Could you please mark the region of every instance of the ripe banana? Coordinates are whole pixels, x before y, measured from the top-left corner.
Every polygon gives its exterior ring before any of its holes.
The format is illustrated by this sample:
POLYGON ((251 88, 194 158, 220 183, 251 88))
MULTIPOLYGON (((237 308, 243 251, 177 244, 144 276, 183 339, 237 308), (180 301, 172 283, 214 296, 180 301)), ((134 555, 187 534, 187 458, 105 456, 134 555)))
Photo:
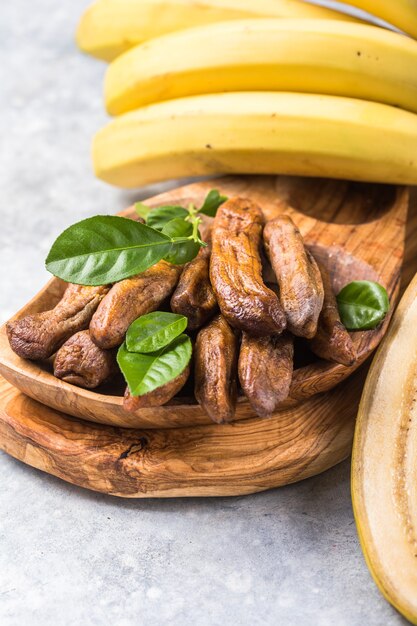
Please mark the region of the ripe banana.
POLYGON ((163 34, 203 24, 243 18, 270 17, 297 17, 330 18, 356 21, 346 15, 297 0, 98 0, 87 9, 80 21, 77 32, 77 42, 81 50, 99 58, 109 61, 135 45, 163 34))
POLYGON ((407 289, 393 317, 388 332, 381 345, 372 364, 363 392, 356 424, 352 463, 352 501, 359 536, 367 564, 378 586, 386 598, 413 624, 417 624, 417 499, 416 482, 417 460, 417 409, 416 398, 417 376, 417 275, 407 289))
POLYGON ((191 97, 154 104, 120 116, 97 133, 93 143, 93 162, 98 177, 112 184, 129 188, 161 180, 218 173, 245 173, 258 174, 277 173, 352 179, 362 181, 417 184, 417 115, 387 105, 360 100, 331 96, 277 92, 237 92, 191 97))
POLYGON ((166 35, 133 48, 111 63, 107 72, 105 84, 105 96, 108 113, 117 115, 150 103, 199 94, 235 91, 291 91, 345 96, 387 103, 417 112, 417 41, 375 26, 330 20, 296 19, 251 19, 206 25, 166 35))
POLYGON ((349 0, 349 4, 353 5, 370 13, 382 19, 409 34, 413 37, 417 39, 417 0, 349 0))

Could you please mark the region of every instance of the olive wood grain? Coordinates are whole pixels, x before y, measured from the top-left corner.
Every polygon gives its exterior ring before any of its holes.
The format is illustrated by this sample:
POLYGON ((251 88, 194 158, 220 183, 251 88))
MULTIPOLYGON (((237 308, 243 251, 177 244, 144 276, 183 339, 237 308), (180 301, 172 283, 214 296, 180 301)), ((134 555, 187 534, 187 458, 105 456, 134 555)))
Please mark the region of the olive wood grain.
POLYGON ((93 490, 124 497, 217 496, 249 494, 297 481, 324 471, 350 455, 354 422, 364 374, 362 369, 342 385, 328 392, 305 401, 301 406, 289 408, 266 420, 250 419, 225 425, 211 425, 164 429, 126 429, 90 423, 66 416, 25 396, 0 377, 0 447, 10 455, 28 464, 74 484, 93 490))
MULTIPOLYGON (((367 279, 379 281, 387 288, 393 305, 398 297, 400 272, 404 249, 405 227, 408 203, 408 189, 400 187, 293 177, 248 177, 230 177, 196 183, 156 196, 148 201, 148 205, 201 203, 209 190, 214 187, 230 197, 234 195, 248 196, 260 204, 268 220, 283 212, 291 215, 314 252, 327 263, 335 290, 352 280, 367 279)), ((54 377, 51 368, 42 363, 23 361, 10 350, 4 327, 0 331, 0 373, 13 385, 31 397, 49 406, 74 416, 109 425, 129 427, 162 428, 207 424, 211 421, 193 398, 176 398, 166 406, 140 410, 133 414, 123 410, 121 386, 117 394, 110 388, 94 391, 78 388, 54 377)), ((325 392, 348 377, 373 351, 385 333, 389 320, 390 315, 378 330, 352 334, 360 358, 354 366, 348 367, 319 360, 295 370, 289 399, 282 406, 283 411, 316 394, 325 392)), ((17 314, 16 318, 53 307, 61 297, 65 286, 60 280, 54 279, 17 314)), ((254 412, 243 396, 238 403, 235 420, 254 418, 254 412)), ((134 208, 128 208, 122 215, 134 217, 134 208)))

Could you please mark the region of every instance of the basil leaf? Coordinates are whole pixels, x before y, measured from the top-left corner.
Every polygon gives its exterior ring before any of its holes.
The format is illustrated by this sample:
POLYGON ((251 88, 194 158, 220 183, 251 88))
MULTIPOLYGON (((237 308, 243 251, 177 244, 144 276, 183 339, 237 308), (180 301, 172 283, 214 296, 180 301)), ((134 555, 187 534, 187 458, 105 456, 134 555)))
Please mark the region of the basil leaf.
POLYGON ((367 330, 374 329, 385 318, 390 306, 388 295, 384 287, 378 283, 371 281, 354 281, 345 286, 340 292, 337 297, 338 307, 342 323, 349 330, 367 330))
POLYGON ((144 271, 165 257, 170 250, 172 244, 169 237, 141 223, 125 218, 114 216, 96 216, 77 223, 67 229, 57 238, 50 251, 46 260, 46 269, 65 281, 85 285, 101 285, 116 282, 144 271))
POLYGON ((150 212, 147 218, 147 225, 158 230, 162 230, 165 225, 172 220, 176 218, 181 218, 183 219, 189 215, 189 213, 185 208, 178 206, 162 206, 154 209, 150 212))
POLYGON ((136 213, 146 222, 150 212, 152 211, 152 208, 140 202, 136 202, 134 206, 136 213))
POLYGON ((213 218, 216 214, 217 210, 224 202, 228 200, 228 198, 219 194, 218 190, 211 190, 208 194, 202 206, 199 211, 200 212, 213 218))
POLYGON ((140 396, 150 392, 168 383, 173 380, 182 373, 187 366, 191 358, 192 352, 192 346, 190 338, 186 335, 182 334, 171 343, 158 351, 147 354, 133 353, 128 351, 125 343, 118 349, 117 360, 118 364, 123 374, 130 391, 133 396, 140 396))
POLYGON ((187 317, 169 312, 160 312, 156 311, 140 317, 131 324, 127 332, 126 339, 126 345, 129 352, 136 352, 147 353, 154 352, 166 346, 170 343, 186 329, 188 322, 187 317))
POLYGON ((191 239, 187 241, 175 241, 175 239, 181 239, 191 237, 193 232, 193 227, 191 223, 187 222, 180 218, 177 218, 167 223, 162 230, 162 233, 168 236, 173 242, 172 248, 164 258, 167 261, 173 264, 180 265, 184 264, 195 258, 201 246, 201 244, 191 239))

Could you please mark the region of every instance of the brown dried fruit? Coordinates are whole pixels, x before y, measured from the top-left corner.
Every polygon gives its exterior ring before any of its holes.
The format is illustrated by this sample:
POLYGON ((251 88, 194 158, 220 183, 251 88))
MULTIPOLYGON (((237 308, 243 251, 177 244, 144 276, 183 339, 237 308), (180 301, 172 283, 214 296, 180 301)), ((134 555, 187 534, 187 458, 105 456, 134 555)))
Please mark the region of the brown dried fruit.
POLYGON ((277 297, 263 282, 260 249, 263 221, 262 210, 248 199, 236 198, 228 201, 219 208, 213 225, 212 236, 212 251, 210 267, 210 277, 222 314, 232 326, 258 336, 262 336, 283 332, 286 322, 284 313, 277 297))
POLYGON ((89 389, 92 389, 109 380, 118 370, 116 359, 115 351, 105 351, 98 347, 92 340, 88 329, 77 333, 67 340, 58 351, 55 358, 54 367, 54 375, 58 378, 75 385, 89 389))
POLYGON ((211 253, 210 247, 201 248, 196 258, 185 265, 176 289, 171 299, 171 308, 174 313, 185 315, 188 319, 188 328, 192 330, 199 328, 205 324, 215 313, 217 309, 217 301, 210 281, 209 274, 210 255, 211 253))
POLYGON ((317 261, 321 274, 324 290, 324 301, 322 310, 319 319, 317 332, 314 338, 310 342, 310 349, 318 356, 326 360, 335 362, 347 366, 353 365, 357 359, 356 350, 351 337, 341 321, 335 296, 333 290, 329 273, 327 269, 322 262, 317 261))
POLYGON ((271 415, 288 396, 292 379, 294 350, 293 337, 286 333, 280 336, 275 336, 260 338, 251 337, 247 333, 243 333, 238 366, 240 384, 253 409, 259 416, 264 417, 271 415))
POLYGON ((126 333, 131 323, 141 316, 156 310, 165 299, 170 296, 176 285, 182 270, 181 266, 173 265, 164 261, 160 261, 141 274, 121 281, 115 284, 99 306, 91 321, 90 328, 91 337, 98 346, 104 349, 109 349, 119 346, 123 341, 126 333))
POLYGON ((51 310, 27 316, 18 320, 9 322, 6 327, 10 345, 14 352, 23 358, 35 360, 49 358, 70 337, 77 332, 87 328, 93 315, 100 303, 108 292, 109 288, 105 286, 92 287, 69 284, 60 302, 51 310))
POLYGON ((298 229, 289 216, 282 215, 267 223, 264 232, 265 247, 278 282, 280 293, 280 301, 286 316, 288 329, 296 336, 311 338, 316 334, 318 321, 323 303, 324 293, 322 281, 319 269, 313 257, 305 247, 303 239, 298 229))
POLYGON ((222 315, 217 315, 209 324, 200 331, 197 337, 194 351, 195 363, 195 395, 199 403, 213 421, 219 423, 231 421, 234 417, 237 397, 236 372, 237 368, 237 338, 235 333, 222 315))

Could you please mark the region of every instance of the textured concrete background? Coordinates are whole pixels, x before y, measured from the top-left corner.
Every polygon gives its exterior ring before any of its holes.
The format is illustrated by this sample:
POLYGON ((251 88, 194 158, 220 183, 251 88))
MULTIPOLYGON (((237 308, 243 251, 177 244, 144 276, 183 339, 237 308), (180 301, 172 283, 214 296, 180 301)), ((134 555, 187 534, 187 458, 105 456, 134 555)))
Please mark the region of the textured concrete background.
MULTIPOLYGON (((0 453, 0 622, 2 626, 99 626, 109 624, 120 626, 173 624, 180 626, 230 625, 331 626, 393 626, 405 623, 379 594, 366 569, 357 539, 350 503, 348 461, 319 477, 285 488, 245 498, 124 501, 87 492, 31 469, 0 453)), ((100 95, 104 65, 78 54, 72 41, 75 24, 87 0, 15 0, 1 3, 0 14, 0 137, 0 316, 3 321, 41 287, 47 278, 42 264, 52 240, 67 224, 97 212, 113 213, 149 192, 126 194, 93 180, 88 152, 91 135, 105 120, 100 95)))

